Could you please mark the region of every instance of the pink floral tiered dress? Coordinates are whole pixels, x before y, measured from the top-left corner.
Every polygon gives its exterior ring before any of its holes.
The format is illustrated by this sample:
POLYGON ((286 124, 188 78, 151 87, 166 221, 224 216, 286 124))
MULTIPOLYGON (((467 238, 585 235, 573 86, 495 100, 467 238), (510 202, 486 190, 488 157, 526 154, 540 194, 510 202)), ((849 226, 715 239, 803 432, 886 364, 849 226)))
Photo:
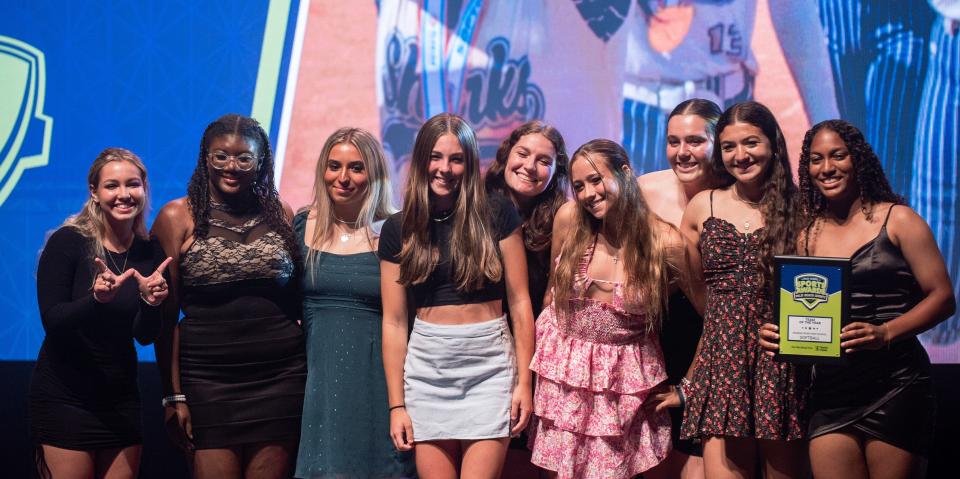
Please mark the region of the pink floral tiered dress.
POLYGON ((608 303, 584 297, 593 280, 586 273, 595 248, 591 246, 581 261, 571 304, 571 311, 565 321, 558 317, 553 303, 543 311, 536 323, 536 350, 530 368, 537 373, 534 401, 535 424, 531 436, 532 462, 541 467, 558 472, 558 478, 629 478, 656 465, 665 458, 671 446, 670 419, 666 413, 657 414, 643 410, 643 404, 652 388, 667 378, 662 353, 655 336, 647 333, 646 319, 639 306, 625 303, 622 283, 615 283, 612 302, 608 303))

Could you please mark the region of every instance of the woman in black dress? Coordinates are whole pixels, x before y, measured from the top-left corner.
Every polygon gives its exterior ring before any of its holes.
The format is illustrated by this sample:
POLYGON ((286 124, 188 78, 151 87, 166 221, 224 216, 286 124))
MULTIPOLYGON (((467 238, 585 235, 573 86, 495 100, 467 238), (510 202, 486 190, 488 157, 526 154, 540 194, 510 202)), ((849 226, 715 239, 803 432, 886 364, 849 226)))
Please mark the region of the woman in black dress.
MULTIPOLYGON (((841 330, 841 346, 848 355, 846 366, 816 365, 814 371, 809 404, 810 461, 816 478, 921 477, 934 433, 935 407, 928 356, 916 336, 952 315, 956 307, 945 264, 928 225, 891 190, 879 160, 859 130, 845 121, 831 120, 817 124, 805 135, 799 167, 802 208, 809 220, 799 239, 799 252, 806 255, 851 258, 851 322, 841 330)), ((770 324, 761 327, 761 344, 771 355, 777 348, 777 326, 770 324)))
MULTIPOLYGON (((523 222, 521 226, 528 271, 528 288, 535 319, 543 308, 543 301, 549 281, 551 239, 555 215, 567 200, 566 188, 569 162, 563 138, 557 129, 539 120, 534 120, 517 127, 500 145, 484 179, 487 192, 503 195, 514 203, 523 222)), ((505 465, 503 477, 524 477, 534 473, 524 467, 532 467, 526 434, 511 440, 505 465)))
POLYGON ((137 355, 130 336, 143 345, 151 343, 160 329, 160 305, 169 293, 163 272, 169 262, 157 243, 148 239, 144 218, 148 203, 147 173, 141 160, 129 150, 108 147, 96 158, 88 173, 89 196, 82 210, 69 218, 49 237, 40 258, 37 273, 38 302, 45 335, 34 372, 29 393, 30 428, 36 451, 38 474, 44 478, 137 477, 142 447, 140 404, 137 382, 137 355))
POLYGON ((300 251, 291 224, 292 210, 280 201, 273 179, 274 166, 267 135, 254 119, 232 114, 223 116, 208 126, 203 136, 197 166, 188 186, 188 196, 168 203, 159 214, 153 230, 166 252, 176 260, 171 265, 172 299, 156 351, 162 379, 168 425, 182 446, 194 451, 193 471, 196 478, 221 477, 276 478, 289 476, 298 441, 306 371, 303 334, 297 322, 301 308, 294 279, 300 251), (179 308, 186 316, 177 324, 179 308))

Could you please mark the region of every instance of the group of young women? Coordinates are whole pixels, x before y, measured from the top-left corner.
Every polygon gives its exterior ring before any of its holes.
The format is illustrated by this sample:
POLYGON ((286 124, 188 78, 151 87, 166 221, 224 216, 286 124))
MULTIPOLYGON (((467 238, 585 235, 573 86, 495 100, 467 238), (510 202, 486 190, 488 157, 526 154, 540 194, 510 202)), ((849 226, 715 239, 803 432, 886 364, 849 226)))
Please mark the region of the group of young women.
POLYGON ((341 128, 327 139, 317 163, 313 201, 295 215, 276 193, 269 138, 253 119, 228 114, 207 127, 187 195, 161 209, 149 239, 144 224, 147 199, 146 169, 135 154, 108 148, 90 168, 88 204, 49 238, 38 267, 38 297, 46 335, 31 388, 30 413, 39 471, 45 478, 136 477, 141 447, 135 354, 130 336, 145 344, 156 339, 168 429, 187 452, 194 477, 300 478, 500 477, 511 437, 526 434, 532 462, 549 476, 565 478, 694 477, 806 477, 809 466, 817 477, 919 477, 932 433, 934 408, 928 360, 915 335, 953 314, 955 298, 930 229, 890 188, 878 160, 857 129, 839 119, 818 124, 805 136, 796 187, 782 133, 769 109, 755 102, 738 103, 724 112, 706 99, 681 103, 669 116, 666 151, 672 169, 636 178, 624 148, 610 140, 590 140, 568 157, 559 131, 537 120, 513 130, 484 174, 473 129, 459 117, 443 113, 428 120, 416 135, 401 212, 394 212, 387 162, 375 137, 361 129, 341 128), (773 359, 779 334, 772 322, 772 261, 779 254, 851 257, 852 320, 841 335, 851 366, 803 368, 773 359))

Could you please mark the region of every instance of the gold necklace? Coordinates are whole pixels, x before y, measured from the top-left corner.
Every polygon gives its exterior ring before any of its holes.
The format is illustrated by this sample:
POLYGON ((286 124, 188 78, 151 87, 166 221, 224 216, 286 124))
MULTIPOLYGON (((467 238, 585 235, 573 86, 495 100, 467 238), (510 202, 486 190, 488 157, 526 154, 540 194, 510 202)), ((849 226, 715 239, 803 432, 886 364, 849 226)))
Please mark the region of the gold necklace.
MULTIPOLYGON (((732 192, 735 200, 745 204, 752 210, 759 209, 760 205, 760 201, 756 202, 744 199, 738 192, 735 184, 732 189, 732 192)), ((745 232, 750 232, 751 225, 750 218, 746 218, 743 223, 745 232)))

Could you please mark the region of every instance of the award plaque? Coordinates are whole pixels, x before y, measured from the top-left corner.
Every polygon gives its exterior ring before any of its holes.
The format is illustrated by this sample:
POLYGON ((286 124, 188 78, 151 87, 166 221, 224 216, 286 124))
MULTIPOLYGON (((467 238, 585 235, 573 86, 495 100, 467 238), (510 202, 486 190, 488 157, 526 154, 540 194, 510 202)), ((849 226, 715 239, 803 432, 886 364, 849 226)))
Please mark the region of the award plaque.
POLYGON ((775 256, 774 264, 775 308, 774 319, 779 326, 779 351, 776 356, 778 360, 795 363, 840 364, 845 363, 845 356, 840 346, 840 330, 849 320, 850 302, 847 287, 850 275, 850 260, 846 258, 775 256))

